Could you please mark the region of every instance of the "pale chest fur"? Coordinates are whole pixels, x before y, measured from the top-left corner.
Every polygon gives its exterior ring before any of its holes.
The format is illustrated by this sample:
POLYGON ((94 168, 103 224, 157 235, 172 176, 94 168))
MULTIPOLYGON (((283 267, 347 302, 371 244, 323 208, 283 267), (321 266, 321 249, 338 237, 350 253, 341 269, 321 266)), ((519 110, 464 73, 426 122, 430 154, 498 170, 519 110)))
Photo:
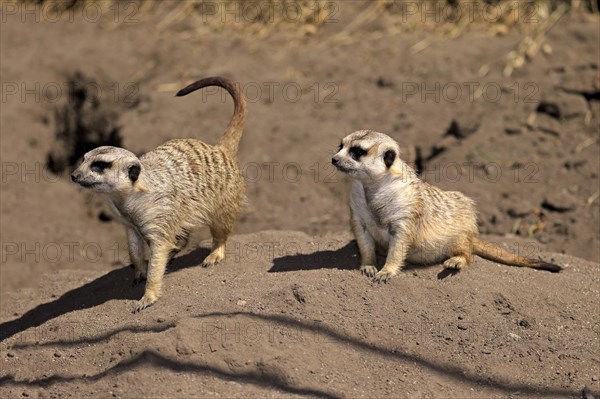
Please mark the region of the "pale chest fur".
POLYGON ((412 194, 410 186, 402 182, 396 185, 374 186, 366 187, 359 181, 352 181, 350 200, 350 206, 354 216, 379 246, 386 249, 389 245, 390 236, 399 232, 404 229, 404 225, 409 219, 414 207, 414 202, 411 198, 412 194))
POLYGON ((113 214, 116 218, 118 222, 126 226, 127 227, 137 229, 131 216, 121 202, 107 196, 106 201, 110 207, 113 214))

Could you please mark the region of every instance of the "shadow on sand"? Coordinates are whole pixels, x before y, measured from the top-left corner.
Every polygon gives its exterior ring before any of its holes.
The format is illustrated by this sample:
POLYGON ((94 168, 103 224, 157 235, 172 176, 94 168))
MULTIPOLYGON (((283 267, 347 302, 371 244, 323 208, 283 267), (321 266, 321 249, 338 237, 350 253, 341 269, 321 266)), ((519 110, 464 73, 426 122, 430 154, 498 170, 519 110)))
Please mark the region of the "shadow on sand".
MULTIPOLYGON (((67 292, 55 300, 35 307, 16 319, 0 324, 0 342, 14 335, 33 327, 37 327, 52 319, 73 311, 91 308, 102 304, 110 300, 134 300, 142 298, 144 287, 142 283, 132 287, 132 283, 134 275, 133 270, 129 265, 109 272, 90 282, 67 292)), ((199 265, 209 252, 207 248, 199 248, 187 254, 174 258, 170 263, 166 272, 170 273, 194 266, 199 265)))

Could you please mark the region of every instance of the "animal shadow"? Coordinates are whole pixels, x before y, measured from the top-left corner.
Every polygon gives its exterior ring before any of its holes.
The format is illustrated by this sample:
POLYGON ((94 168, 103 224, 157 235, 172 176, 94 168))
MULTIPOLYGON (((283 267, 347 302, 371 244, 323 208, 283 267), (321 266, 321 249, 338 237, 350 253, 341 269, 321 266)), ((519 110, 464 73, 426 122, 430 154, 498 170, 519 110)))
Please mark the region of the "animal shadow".
MULTIPOLYGON (((118 269, 112 270, 90 282, 67 292, 53 301, 39 305, 25 313, 19 318, 0 324, 0 342, 27 329, 40 326, 50 320, 70 312, 94 307, 102 304, 110 300, 136 300, 142 297, 144 289, 144 283, 132 287, 134 272, 131 266, 125 266, 118 269)), ((199 265, 209 252, 208 248, 198 248, 187 254, 172 259, 168 266, 168 273, 199 265)))
POLYGON ((271 273, 276 272, 286 272, 304 270, 331 269, 352 270, 358 269, 360 262, 359 252, 355 239, 339 249, 335 250, 323 250, 308 254, 288 255, 273 259, 273 266, 267 271, 271 273))

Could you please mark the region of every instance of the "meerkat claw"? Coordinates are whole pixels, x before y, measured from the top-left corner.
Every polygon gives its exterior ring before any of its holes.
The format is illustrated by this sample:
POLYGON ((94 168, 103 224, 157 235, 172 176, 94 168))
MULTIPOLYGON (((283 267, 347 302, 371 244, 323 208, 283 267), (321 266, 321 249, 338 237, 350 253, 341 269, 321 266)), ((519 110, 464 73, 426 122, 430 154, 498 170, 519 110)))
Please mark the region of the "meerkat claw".
POLYGON ((201 266, 204 268, 208 268, 216 265, 220 262, 216 261, 213 261, 206 259, 202 262, 201 266))
POLYGON ((206 268, 209 267, 213 266, 219 263, 220 263, 220 261, 224 259, 224 250, 222 249, 217 249, 209 254, 204 260, 202 263, 202 267, 206 268))
POLYGON ((145 296, 139 301, 138 301, 137 305, 135 308, 132 313, 138 313, 152 305, 156 302, 156 299, 153 300, 148 298, 145 296))
POLYGON ((373 277, 374 277, 377 272, 377 270, 375 266, 369 265, 365 265, 360 267, 360 270, 362 274, 372 278, 373 277))
POLYGON ((462 266, 460 263, 452 262, 447 262, 447 261, 443 263, 444 268, 454 270, 459 270, 463 267, 462 266))
POLYGON ((387 284, 387 282, 391 279, 392 275, 391 273, 387 272, 379 271, 381 272, 376 273, 374 277, 373 278, 373 282, 378 284, 382 282, 387 284))
POLYGON ((453 257, 447 260, 443 263, 444 268, 449 269, 456 270, 460 270, 466 268, 466 263, 462 258, 457 256, 458 257, 453 257))

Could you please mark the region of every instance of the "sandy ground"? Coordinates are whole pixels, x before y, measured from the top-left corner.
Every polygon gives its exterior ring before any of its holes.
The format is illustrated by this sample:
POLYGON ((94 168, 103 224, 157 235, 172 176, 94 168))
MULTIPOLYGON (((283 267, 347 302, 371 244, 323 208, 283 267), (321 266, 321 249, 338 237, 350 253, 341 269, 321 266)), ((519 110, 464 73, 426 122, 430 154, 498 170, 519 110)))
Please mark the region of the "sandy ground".
POLYGON ((564 255, 541 252, 542 256, 567 266, 560 274, 506 267, 478 259, 472 269, 447 277, 440 266, 408 268, 387 285, 374 285, 357 271, 357 250, 349 235, 328 235, 316 240, 300 232, 269 231, 234 237, 229 246, 227 261, 212 270, 195 266, 208 252, 202 248, 179 257, 169 266, 164 299, 135 317, 130 312, 142 292, 142 287, 131 288, 132 271, 128 266, 105 272, 66 269, 49 276, 37 287, 6 295, 10 308, 2 308, 0 397, 200 397, 327 397, 331 398, 416 397, 545 397, 580 397, 584 386, 598 392, 598 300, 600 278, 598 264, 564 255))
MULTIPOLYGON (((125 23, 123 15, 92 22, 76 12, 72 21, 40 22, 21 13, 3 13, 0 35, 2 99, 0 121, 2 171, 0 205, 2 251, 0 289, 0 396, 5 397, 209 397, 320 396, 329 397, 579 397, 585 385, 598 393, 600 372, 598 301, 600 246, 599 49, 598 21, 577 14, 564 17, 546 36, 551 47, 508 77, 501 75, 507 54, 519 44, 518 32, 494 37, 483 31, 469 32, 455 39, 424 32, 358 37, 342 44, 333 40, 361 10, 361 2, 343 3, 337 20, 308 38, 284 31, 264 37, 233 31, 195 33, 191 20, 176 21, 163 29, 165 16, 140 13, 125 23), (238 156, 248 184, 248 207, 238 223, 224 263, 211 271, 195 267, 205 254, 207 232, 201 231, 170 267, 164 299, 135 318, 129 313, 142 288, 131 289, 124 230, 111 219, 102 203, 47 169, 48 153, 59 154, 66 147, 55 135, 61 110, 67 102, 69 77, 78 71, 98 82, 98 106, 87 104, 86 114, 104 112, 118 129, 124 146, 140 154, 171 138, 190 136, 215 144, 230 118, 232 101, 219 91, 174 99, 175 90, 200 77, 223 74, 240 82, 249 100, 249 118, 238 156), (481 260, 466 272, 440 279, 441 267, 410 268, 386 286, 375 286, 357 272, 357 252, 349 234, 346 183, 330 166, 330 157, 343 135, 363 127, 385 132, 397 139, 424 179, 443 188, 462 191, 478 202, 481 232, 511 249, 548 258, 567 266, 560 275, 500 266, 481 260), (425 38, 430 46, 415 55, 410 49, 425 38)), ((375 22, 363 28, 385 33, 385 21, 375 22)))

